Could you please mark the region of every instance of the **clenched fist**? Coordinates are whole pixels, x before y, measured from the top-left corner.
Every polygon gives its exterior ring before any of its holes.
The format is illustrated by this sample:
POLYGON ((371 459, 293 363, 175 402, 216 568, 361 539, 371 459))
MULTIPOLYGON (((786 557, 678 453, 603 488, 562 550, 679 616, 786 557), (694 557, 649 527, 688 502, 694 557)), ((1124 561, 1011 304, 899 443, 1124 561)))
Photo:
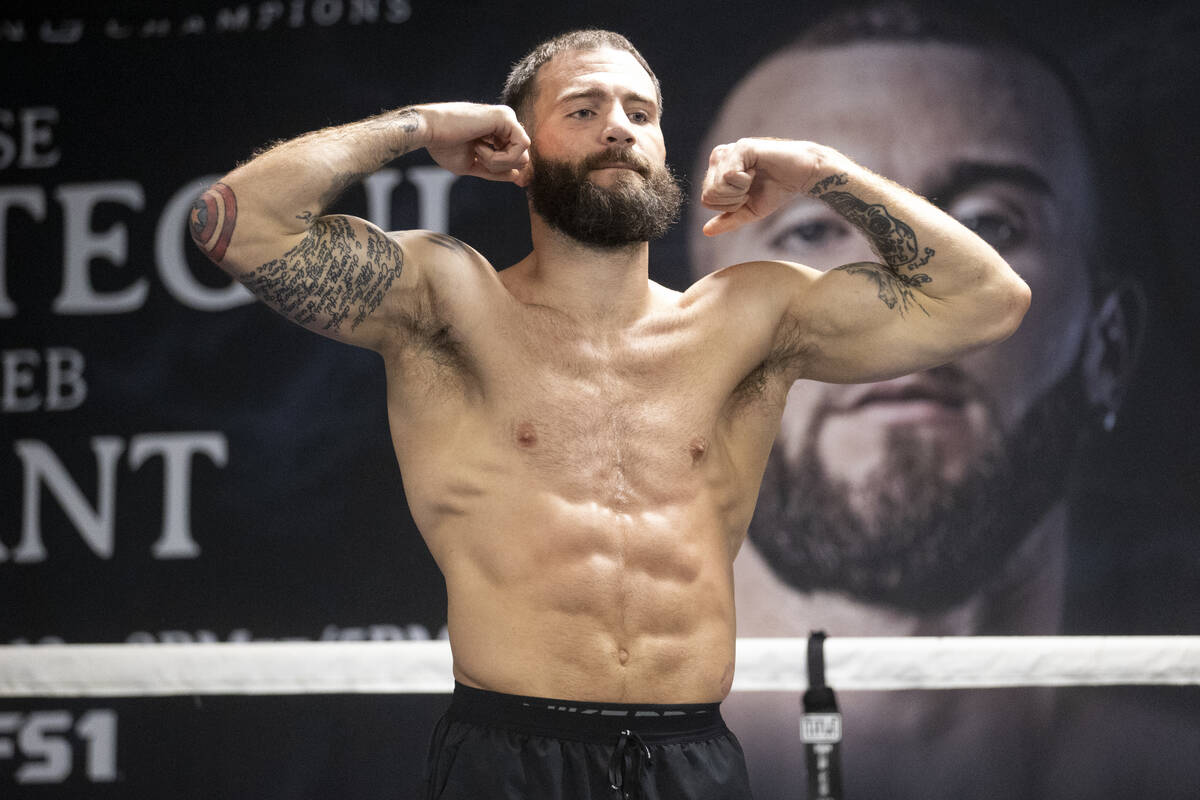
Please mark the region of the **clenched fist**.
POLYGON ((731 144, 719 145, 712 150, 702 188, 701 201, 706 208, 722 212, 704 225, 703 232, 710 236, 721 234, 767 216, 785 204, 798 192, 805 192, 814 185, 825 168, 833 151, 810 142, 760 138, 745 138, 731 144))
POLYGON ((413 106, 421 118, 427 151, 440 166, 456 174, 473 176, 498 181, 510 181, 522 186, 528 183, 530 171, 529 137, 511 108, 503 105, 488 105, 460 102, 413 106))

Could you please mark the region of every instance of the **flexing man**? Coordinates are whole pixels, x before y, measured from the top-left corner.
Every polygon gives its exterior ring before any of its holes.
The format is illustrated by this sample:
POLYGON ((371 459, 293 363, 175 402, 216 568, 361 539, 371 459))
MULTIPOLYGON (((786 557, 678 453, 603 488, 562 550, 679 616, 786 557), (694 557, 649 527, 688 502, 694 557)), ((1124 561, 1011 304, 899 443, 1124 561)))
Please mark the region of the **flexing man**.
POLYGON ((387 375, 391 431, 413 517, 446 579, 456 693, 430 754, 430 797, 600 797, 613 790, 648 798, 729 798, 750 796, 741 750, 720 719, 718 704, 731 689, 735 638, 732 563, 745 534, 788 389, 799 376, 842 382, 889 378, 946 361, 1010 335, 1028 306, 1028 289, 992 249, 950 217, 829 148, 807 142, 750 139, 714 148, 703 194, 704 205, 721 212, 704 227, 713 236, 765 217, 797 193, 817 197, 872 238, 879 257, 825 273, 779 260, 740 264, 707 277, 680 295, 648 280, 648 240, 663 233, 677 213, 680 193, 665 166, 659 82, 623 36, 586 30, 541 44, 514 68, 505 87, 505 107, 456 103, 413 106, 281 144, 228 174, 197 201, 190 228, 202 249, 270 306, 310 330, 381 353, 387 375), (386 233, 357 218, 321 214, 345 186, 419 146, 451 172, 519 184, 529 197, 533 253, 499 273, 475 250, 448 236, 418 231, 386 233))

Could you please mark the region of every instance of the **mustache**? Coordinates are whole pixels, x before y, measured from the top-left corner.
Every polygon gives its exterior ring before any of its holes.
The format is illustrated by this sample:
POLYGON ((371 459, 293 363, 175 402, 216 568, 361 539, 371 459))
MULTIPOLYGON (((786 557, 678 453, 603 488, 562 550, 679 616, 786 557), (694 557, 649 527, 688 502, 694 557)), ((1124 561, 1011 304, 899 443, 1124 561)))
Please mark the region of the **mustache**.
POLYGON ((616 146, 584 157, 580 163, 582 170, 587 171, 617 165, 622 165, 630 167, 644 178, 649 178, 652 173, 652 166, 646 158, 627 146, 616 146))

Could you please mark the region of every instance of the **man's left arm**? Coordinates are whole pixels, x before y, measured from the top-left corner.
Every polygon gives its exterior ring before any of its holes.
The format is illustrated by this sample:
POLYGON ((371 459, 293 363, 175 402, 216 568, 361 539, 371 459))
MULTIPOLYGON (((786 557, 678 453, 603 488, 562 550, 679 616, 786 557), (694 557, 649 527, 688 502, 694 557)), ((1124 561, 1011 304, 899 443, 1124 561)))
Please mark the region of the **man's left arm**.
POLYGON ((836 151, 814 143, 768 139, 745 139, 714 149, 702 193, 704 206, 722 212, 705 225, 704 233, 714 236, 766 217, 800 193, 821 200, 863 233, 879 260, 842 265, 825 273, 800 265, 788 265, 772 275, 771 292, 786 287, 786 316, 801 335, 788 338, 805 356, 797 360, 803 377, 832 382, 864 382, 888 378, 941 364, 1012 334, 1030 303, 1028 286, 988 244, 947 214, 908 190, 862 167, 836 151))

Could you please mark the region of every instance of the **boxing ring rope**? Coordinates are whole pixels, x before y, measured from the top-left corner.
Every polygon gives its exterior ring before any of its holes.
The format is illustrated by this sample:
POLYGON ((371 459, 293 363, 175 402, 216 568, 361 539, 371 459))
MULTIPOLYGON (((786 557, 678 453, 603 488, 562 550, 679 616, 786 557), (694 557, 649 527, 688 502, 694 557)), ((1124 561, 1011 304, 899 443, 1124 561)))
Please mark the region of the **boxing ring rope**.
MULTIPOLYGON (((453 686, 449 643, 445 641, 403 642, 275 642, 208 644, 135 644, 0 646, 0 697, 122 697, 190 695, 391 694, 449 693, 453 686)), ((1200 685, 1200 636, 1006 637, 829 638, 825 644, 826 682, 837 690, 877 690, 1125 685, 1200 685)), ((733 691, 803 691, 808 687, 805 661, 807 638, 744 638, 737 641, 737 669, 733 691)))

